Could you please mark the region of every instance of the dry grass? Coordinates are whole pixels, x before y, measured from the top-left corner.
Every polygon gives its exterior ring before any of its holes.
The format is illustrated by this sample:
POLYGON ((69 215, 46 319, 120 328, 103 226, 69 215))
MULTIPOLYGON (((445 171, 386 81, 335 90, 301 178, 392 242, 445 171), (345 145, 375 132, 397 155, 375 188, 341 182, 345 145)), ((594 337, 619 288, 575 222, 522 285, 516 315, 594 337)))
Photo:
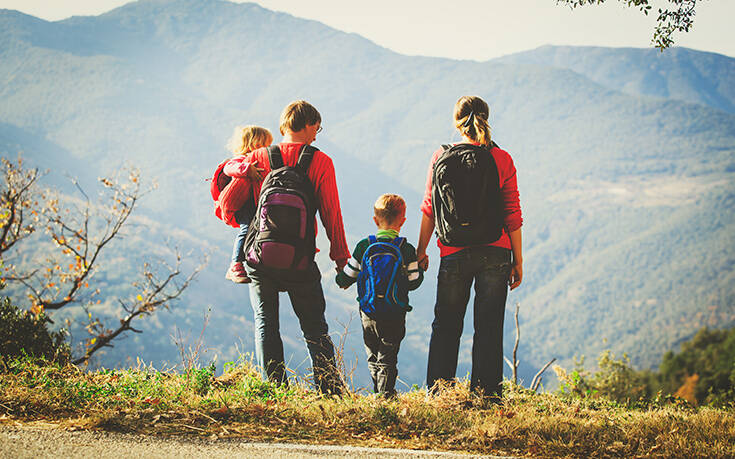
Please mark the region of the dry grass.
POLYGON ((262 380, 255 368, 246 360, 231 366, 223 377, 213 379, 211 369, 192 369, 184 374, 167 373, 144 368, 132 370, 85 373, 71 366, 38 365, 27 361, 15 361, 0 370, 0 412, 5 420, 53 420, 78 427, 158 435, 192 435, 212 437, 244 437, 250 440, 410 448, 553 457, 631 457, 636 456, 735 457, 735 409, 693 408, 685 404, 664 402, 640 407, 625 407, 610 401, 560 397, 553 394, 537 394, 518 388, 509 387, 502 405, 488 405, 470 393, 466 381, 445 389, 436 396, 427 397, 425 390, 414 390, 389 400, 351 393, 341 397, 325 397, 307 389, 303 383, 296 382, 287 387, 279 387, 262 380))

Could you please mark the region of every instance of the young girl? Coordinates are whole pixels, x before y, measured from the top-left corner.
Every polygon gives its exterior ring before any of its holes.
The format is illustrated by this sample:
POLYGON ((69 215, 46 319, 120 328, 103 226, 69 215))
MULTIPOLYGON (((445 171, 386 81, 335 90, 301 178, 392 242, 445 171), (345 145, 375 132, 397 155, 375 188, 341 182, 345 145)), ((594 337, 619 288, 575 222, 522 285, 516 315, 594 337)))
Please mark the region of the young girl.
MULTIPOLYGON (((259 148, 268 146, 274 141, 269 129, 251 125, 236 128, 230 141, 229 146, 235 157, 225 165, 224 173, 232 177, 233 182, 239 180, 260 180, 263 169, 258 167, 255 163, 251 163, 251 152, 259 148)), ((245 259, 244 244, 249 224, 254 215, 256 206, 251 196, 241 208, 234 213, 234 219, 239 228, 234 244, 231 264, 226 274, 225 278, 237 283, 249 283, 250 281, 243 265, 245 259)))

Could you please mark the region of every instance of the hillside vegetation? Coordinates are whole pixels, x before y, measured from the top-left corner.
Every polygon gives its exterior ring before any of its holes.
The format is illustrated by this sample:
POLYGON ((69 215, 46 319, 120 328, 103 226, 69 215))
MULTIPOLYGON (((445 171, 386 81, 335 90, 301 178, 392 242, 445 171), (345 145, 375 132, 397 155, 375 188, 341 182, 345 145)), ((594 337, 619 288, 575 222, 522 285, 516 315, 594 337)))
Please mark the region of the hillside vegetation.
MULTIPOLYGON (((144 178, 156 178, 161 187, 142 202, 134 227, 118 245, 111 246, 97 278, 105 288, 100 298, 114 321, 115 292, 131 277, 123 255, 153 252, 167 244, 211 252, 213 261, 174 311, 154 316, 137 336, 120 342, 95 363, 109 367, 127 365, 131 355, 160 366, 179 359, 171 335, 199 336, 207 315, 210 319, 203 335, 209 359, 230 360, 252 349, 252 314, 246 289, 223 280, 234 234, 213 216, 205 179, 228 153, 222 147, 235 125, 254 122, 277 132, 278 113, 291 100, 305 98, 321 111, 324 129, 315 143, 334 158, 350 245, 373 231, 371 204, 383 191, 404 194, 410 211, 403 234, 413 241, 418 233, 418 212, 429 156, 441 144, 452 140, 451 110, 459 95, 478 94, 490 103, 494 139, 511 153, 517 167, 524 216, 525 272, 524 285, 510 295, 509 303, 522 302, 521 379, 527 381, 552 356, 570 368, 574 355, 594 356, 608 348, 618 355, 627 352, 635 368, 650 368, 704 326, 726 328, 735 325, 735 118, 732 113, 733 59, 690 50, 670 50, 653 58, 639 50, 560 48, 486 62, 402 56, 355 35, 253 5, 213 0, 140 0, 99 16, 48 22, 9 10, 0 10, 0 153, 11 158, 21 149, 32 163, 51 170, 46 182, 76 193, 67 176, 87 185, 127 162, 140 166, 144 178)), ((423 382, 436 284, 428 280, 411 298, 413 309, 399 359, 402 390, 423 382)), ((347 357, 363 357, 354 293, 336 288, 324 238, 319 240, 318 262, 323 273, 330 330, 344 335, 347 357)), ((281 326, 287 352, 296 371, 304 372, 305 352, 296 320, 284 301, 281 326)), ((465 333, 458 374, 468 372, 471 333, 465 333)), ((355 364, 357 381, 367 386, 366 365, 360 360, 355 364)), ((85 314, 82 310, 52 316, 56 324, 85 314)), ((439 257, 432 246, 429 280, 435 278, 439 257)), ((14 298, 24 298, 23 288, 11 285, 7 289, 14 298)), ((18 253, 18 261, 29 261, 34 253, 18 253)), ((506 332, 506 350, 512 346, 512 333, 506 332)), ((471 330, 472 316, 468 314, 465 330, 471 330)))
POLYGON ((503 400, 497 404, 470 391, 467 378, 438 387, 431 395, 417 386, 395 397, 385 398, 356 390, 340 359, 345 390, 342 396, 328 396, 309 390, 311 376, 302 377, 292 371, 288 385, 278 385, 264 380, 248 355, 224 364, 224 374, 215 378, 216 365, 200 366, 198 349, 181 349, 182 369, 158 370, 139 361, 135 369, 85 372, 68 363, 68 348, 48 331, 46 322, 19 311, 6 299, 0 310, 3 321, 0 330, 0 422, 50 420, 70 428, 99 429, 153 435, 193 435, 217 439, 246 437, 249 441, 324 443, 553 457, 625 457, 646 455, 728 457, 735 453, 735 329, 721 332, 703 329, 677 353, 666 354, 659 373, 632 371, 626 358, 617 361, 608 351, 599 358, 599 370, 591 374, 580 367, 571 372, 555 367, 563 384, 558 392, 540 394, 505 380, 503 400), (661 384, 681 386, 673 397, 661 384), (698 400, 708 405, 696 407, 698 400))
POLYGON ((501 406, 486 405, 469 392, 467 380, 428 398, 424 390, 414 390, 389 400, 352 393, 340 397, 324 397, 305 389, 304 383, 294 382, 289 386, 276 386, 263 380, 247 361, 228 364, 224 376, 213 380, 212 368, 191 368, 182 374, 158 371, 142 366, 134 370, 83 372, 74 367, 33 363, 26 359, 7 362, 0 373, 0 422, 45 419, 73 428, 98 429, 154 435, 187 435, 214 438, 246 438, 250 441, 270 441, 448 450, 488 454, 507 454, 552 457, 625 457, 638 456, 731 457, 735 452, 735 415, 732 409, 692 408, 685 403, 661 401, 629 407, 602 399, 571 398, 548 394, 538 394, 507 385, 505 400, 501 406))

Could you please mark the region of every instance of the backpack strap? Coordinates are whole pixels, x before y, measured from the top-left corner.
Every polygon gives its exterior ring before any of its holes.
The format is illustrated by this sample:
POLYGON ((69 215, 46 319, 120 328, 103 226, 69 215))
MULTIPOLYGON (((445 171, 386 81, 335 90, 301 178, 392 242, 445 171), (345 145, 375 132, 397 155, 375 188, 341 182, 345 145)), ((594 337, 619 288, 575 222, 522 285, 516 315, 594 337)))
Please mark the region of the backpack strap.
POLYGON ((406 240, 406 238, 404 237, 397 237, 390 243, 393 245, 398 249, 397 251, 401 265, 405 266, 405 262, 403 256, 402 249, 401 251, 402 246, 406 240))
POLYGON ((275 170, 284 167, 283 158, 280 149, 278 145, 272 145, 268 147, 269 161, 271 170, 275 170))
POLYGON ((370 246, 371 245, 377 242, 377 239, 375 235, 370 235, 368 238, 370 246))
POLYGON ((451 148, 453 146, 450 144, 442 144, 441 146, 444 152, 445 152, 451 148))
POLYGON ((404 237, 395 237, 390 243, 400 249, 405 241, 407 239, 404 237))
POLYGON ((297 162, 297 166, 305 173, 307 172, 312 160, 315 153, 318 149, 310 145, 305 144, 301 148, 297 162))

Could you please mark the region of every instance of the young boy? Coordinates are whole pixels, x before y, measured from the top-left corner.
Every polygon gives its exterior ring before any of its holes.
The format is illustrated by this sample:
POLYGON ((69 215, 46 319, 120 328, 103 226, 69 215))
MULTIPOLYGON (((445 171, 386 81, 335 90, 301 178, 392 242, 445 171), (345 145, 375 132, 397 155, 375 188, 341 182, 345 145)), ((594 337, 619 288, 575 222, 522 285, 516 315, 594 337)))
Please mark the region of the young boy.
POLYGON ((364 239, 359 242, 343 271, 337 273, 336 282, 344 290, 357 281, 361 282, 358 289, 363 334, 369 369, 373 382, 375 392, 384 396, 395 396, 395 384, 397 376, 397 358, 401 341, 405 335, 405 313, 412 309, 408 304, 408 291, 417 289, 423 281, 423 273, 418 266, 415 248, 403 238, 399 238, 399 232, 405 220, 406 204, 402 197, 394 194, 384 194, 378 198, 374 206, 374 220, 378 228, 376 235, 364 239), (380 291, 381 287, 374 288, 364 286, 370 282, 378 286, 382 281, 370 280, 370 276, 386 279, 394 277, 389 274, 385 275, 378 272, 381 267, 391 269, 391 251, 396 250, 388 245, 397 246, 403 261, 400 266, 394 263, 396 278, 392 293, 380 291), (363 260, 366 251, 376 255, 371 261, 363 260), (382 257, 383 263, 377 260, 382 257))

